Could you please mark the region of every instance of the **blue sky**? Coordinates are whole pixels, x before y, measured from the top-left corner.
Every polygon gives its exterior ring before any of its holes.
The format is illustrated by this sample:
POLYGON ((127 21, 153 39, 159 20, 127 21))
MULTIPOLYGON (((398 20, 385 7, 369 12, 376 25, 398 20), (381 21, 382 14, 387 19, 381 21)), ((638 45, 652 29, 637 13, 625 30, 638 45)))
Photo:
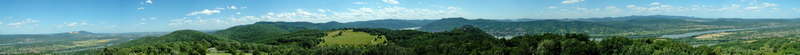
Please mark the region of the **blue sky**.
POLYGON ((82 30, 99 33, 153 32, 165 32, 183 29, 206 30, 218 30, 237 25, 249 24, 260 21, 299 21, 320 23, 333 21, 346 22, 385 19, 437 19, 449 17, 464 17, 470 19, 510 19, 523 18, 546 19, 579 18, 606 17, 615 17, 635 15, 668 15, 689 16, 707 18, 800 18, 799 0, 0 0, 0 34, 42 34, 57 33, 82 30))

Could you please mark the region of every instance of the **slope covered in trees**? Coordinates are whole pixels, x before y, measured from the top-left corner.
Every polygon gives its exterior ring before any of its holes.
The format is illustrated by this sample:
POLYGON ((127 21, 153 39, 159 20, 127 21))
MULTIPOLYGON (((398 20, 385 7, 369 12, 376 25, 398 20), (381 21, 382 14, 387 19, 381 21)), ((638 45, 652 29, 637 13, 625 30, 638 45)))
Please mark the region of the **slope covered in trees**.
MULTIPOLYGON (((267 24, 251 24, 249 25, 243 25, 231 27, 227 29, 219 31, 214 33, 215 35, 219 35, 223 37, 227 37, 232 39, 245 41, 252 40, 254 39, 252 38, 259 38, 275 36, 282 34, 290 33, 287 30, 279 28, 278 27, 267 24)), ((291 29, 296 28, 298 27, 286 27, 284 28, 291 29)))
POLYGON ((152 36, 144 37, 134 40, 128 41, 128 42, 115 45, 114 47, 127 47, 140 45, 151 44, 165 43, 176 42, 186 42, 197 41, 206 40, 225 41, 233 41, 231 40, 223 37, 219 37, 208 34, 194 30, 178 30, 173 32, 172 32, 163 36, 152 36))

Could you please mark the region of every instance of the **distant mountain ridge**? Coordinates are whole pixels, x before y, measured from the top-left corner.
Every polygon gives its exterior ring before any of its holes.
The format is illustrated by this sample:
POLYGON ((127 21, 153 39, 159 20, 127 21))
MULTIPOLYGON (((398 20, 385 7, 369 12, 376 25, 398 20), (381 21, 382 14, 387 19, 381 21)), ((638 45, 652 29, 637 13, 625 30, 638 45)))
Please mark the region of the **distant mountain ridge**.
POLYGON ((58 33, 59 34, 96 34, 91 32, 85 31, 74 31, 70 32, 58 33))

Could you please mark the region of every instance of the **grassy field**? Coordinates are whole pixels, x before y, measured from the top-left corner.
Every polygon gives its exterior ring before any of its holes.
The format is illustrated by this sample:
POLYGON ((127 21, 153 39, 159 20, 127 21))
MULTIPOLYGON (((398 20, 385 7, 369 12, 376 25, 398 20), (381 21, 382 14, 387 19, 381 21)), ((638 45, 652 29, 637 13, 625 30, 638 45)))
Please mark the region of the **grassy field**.
POLYGON ((336 30, 338 31, 333 31, 326 34, 328 35, 322 38, 324 41, 318 45, 362 45, 377 44, 384 43, 386 40, 387 39, 383 36, 370 35, 370 34, 363 32, 355 32, 352 30, 336 30))
POLYGON ((706 34, 695 37, 695 39, 717 39, 713 37, 719 37, 724 36, 729 34, 733 34, 734 33, 729 33, 723 32, 721 33, 716 33, 710 34, 706 34))

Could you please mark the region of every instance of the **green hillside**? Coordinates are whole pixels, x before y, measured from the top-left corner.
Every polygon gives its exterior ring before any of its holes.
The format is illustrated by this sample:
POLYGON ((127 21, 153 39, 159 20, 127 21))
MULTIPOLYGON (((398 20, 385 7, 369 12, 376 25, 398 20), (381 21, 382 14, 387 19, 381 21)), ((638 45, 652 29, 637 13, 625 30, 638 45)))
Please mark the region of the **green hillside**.
POLYGON ((747 40, 733 41, 721 43, 713 46, 716 47, 720 47, 720 49, 730 49, 727 51, 721 51, 719 52, 734 53, 753 54, 768 54, 766 55, 775 54, 800 54, 800 37, 772 37, 770 38, 753 39, 747 40))
MULTIPOLYGON (((219 31, 214 33, 216 35, 222 36, 223 37, 227 37, 236 40, 246 41, 250 40, 254 40, 254 38, 259 38, 266 37, 277 36, 283 34, 289 33, 289 32, 285 30, 278 27, 267 24, 251 24, 247 25, 243 25, 231 27, 224 30, 219 31)), ((283 28, 287 28, 298 29, 300 28, 292 27, 288 27, 284 26, 283 28)))
POLYGON ((223 37, 219 37, 208 34, 194 30, 178 30, 173 32, 172 32, 163 36, 153 36, 145 37, 134 40, 132 40, 128 42, 119 44, 114 46, 115 47, 127 47, 140 45, 151 44, 163 43, 178 42, 188 42, 205 40, 226 41, 233 41, 231 40, 223 37))

